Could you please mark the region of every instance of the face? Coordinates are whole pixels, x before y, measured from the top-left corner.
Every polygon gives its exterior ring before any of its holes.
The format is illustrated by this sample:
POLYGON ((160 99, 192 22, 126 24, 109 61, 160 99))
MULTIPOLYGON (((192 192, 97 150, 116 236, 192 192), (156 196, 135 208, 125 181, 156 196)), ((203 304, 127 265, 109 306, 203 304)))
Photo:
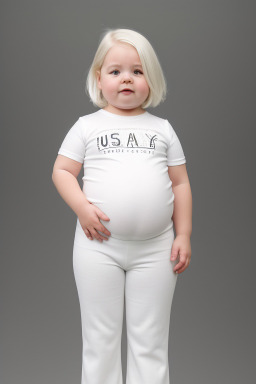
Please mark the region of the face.
POLYGON ((119 43, 110 48, 105 57, 101 70, 97 72, 97 84, 108 104, 104 109, 110 112, 122 115, 137 115, 145 112, 141 106, 147 98, 149 94, 149 87, 144 75, 140 59, 136 49, 132 46, 128 44, 119 43), (125 89, 130 89, 130 92, 122 91, 125 89))

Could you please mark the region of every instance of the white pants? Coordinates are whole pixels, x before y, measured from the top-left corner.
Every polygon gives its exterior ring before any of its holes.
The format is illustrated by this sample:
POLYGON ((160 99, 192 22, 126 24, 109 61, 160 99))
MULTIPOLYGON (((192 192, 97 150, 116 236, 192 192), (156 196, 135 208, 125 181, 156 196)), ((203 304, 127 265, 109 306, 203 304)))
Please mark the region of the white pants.
POLYGON ((172 271, 177 261, 170 261, 171 249, 174 238, 174 229, 152 239, 131 241, 117 239, 110 236, 109 240, 101 242, 95 239, 89 240, 78 223, 75 235, 73 253, 73 266, 80 304, 83 345, 82 368, 82 384, 122 384, 121 343, 124 303, 126 308, 127 346, 127 369, 126 384, 169 384, 168 342, 171 306, 177 279, 177 274, 172 271))

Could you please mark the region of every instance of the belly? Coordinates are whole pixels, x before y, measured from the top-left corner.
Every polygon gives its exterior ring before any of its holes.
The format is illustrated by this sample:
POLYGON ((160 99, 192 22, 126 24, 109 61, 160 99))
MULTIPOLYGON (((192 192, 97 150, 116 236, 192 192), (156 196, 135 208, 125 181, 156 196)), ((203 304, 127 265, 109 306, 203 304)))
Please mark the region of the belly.
POLYGON ((118 172, 104 179, 95 179, 85 182, 83 189, 87 199, 109 217, 109 221, 100 220, 103 225, 111 232, 111 236, 121 239, 128 240, 145 240, 159 235, 172 228, 173 203, 174 197, 168 173, 152 172, 152 169, 150 173, 144 172, 118 172))

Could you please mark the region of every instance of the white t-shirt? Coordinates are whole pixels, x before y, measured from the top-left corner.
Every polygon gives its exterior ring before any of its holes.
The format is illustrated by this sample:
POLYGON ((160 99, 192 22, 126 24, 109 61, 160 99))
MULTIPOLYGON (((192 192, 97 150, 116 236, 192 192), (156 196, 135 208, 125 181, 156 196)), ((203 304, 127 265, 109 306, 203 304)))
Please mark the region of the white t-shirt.
MULTIPOLYGON (((134 116, 127 116, 117 115, 102 109, 93 113, 80 117, 67 133, 62 143, 58 153, 84 164, 83 189, 87 199, 109 217, 109 221, 101 220, 102 224, 110 231, 112 237, 125 240, 144 240, 152 238, 170 230, 173 226, 172 220, 174 195, 172 189, 172 183, 168 174, 168 166, 174 166, 186 163, 184 153, 180 142, 171 124, 165 119, 153 115, 147 111, 140 115, 134 116)), ((80 225, 78 218, 76 225, 80 225)))

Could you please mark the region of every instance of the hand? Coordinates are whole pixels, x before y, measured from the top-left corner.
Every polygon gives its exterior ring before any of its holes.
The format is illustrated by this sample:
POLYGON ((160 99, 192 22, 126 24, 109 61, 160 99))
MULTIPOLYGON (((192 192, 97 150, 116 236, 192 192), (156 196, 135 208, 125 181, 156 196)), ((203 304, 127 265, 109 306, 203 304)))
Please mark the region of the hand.
POLYGON ((176 260, 179 253, 179 261, 175 266, 173 270, 174 270, 174 272, 178 274, 182 272, 189 266, 191 258, 191 250, 190 237, 187 235, 177 235, 173 242, 171 254, 171 261, 176 260))
POLYGON ((107 229, 100 221, 100 219, 105 221, 110 220, 107 215, 106 215, 97 207, 91 203, 83 206, 78 216, 80 224, 86 235, 90 240, 93 240, 93 237, 100 241, 101 242, 104 240, 108 240, 108 237, 105 237, 97 232, 98 231, 110 236, 111 234, 107 229))

